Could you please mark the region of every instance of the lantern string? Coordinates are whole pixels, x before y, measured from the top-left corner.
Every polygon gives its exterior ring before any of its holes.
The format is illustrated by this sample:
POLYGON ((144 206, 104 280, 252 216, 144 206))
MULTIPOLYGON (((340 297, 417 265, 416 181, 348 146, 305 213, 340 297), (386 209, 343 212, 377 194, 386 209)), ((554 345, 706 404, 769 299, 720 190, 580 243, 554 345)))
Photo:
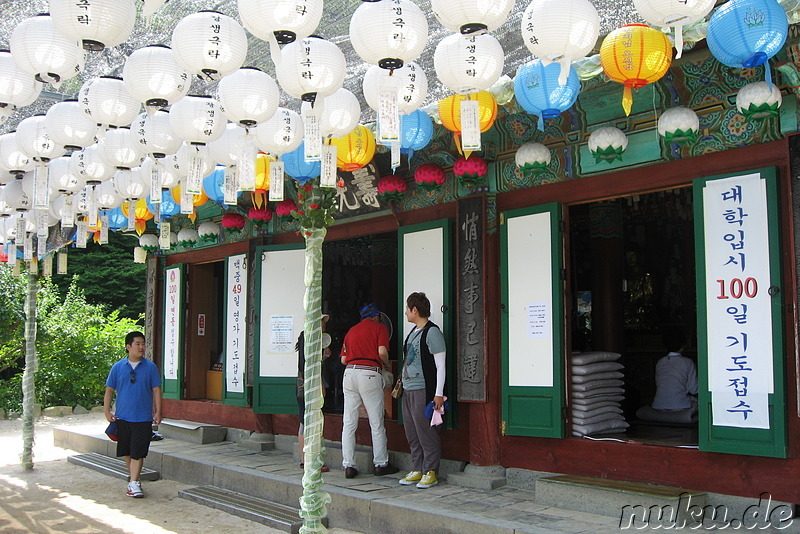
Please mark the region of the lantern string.
POLYGON ((277 39, 272 31, 268 31, 266 37, 266 42, 267 42, 271 58, 276 68, 278 67, 281 61, 282 57, 281 50, 277 41, 277 39))
POLYGON ((625 86, 623 91, 622 104, 623 108, 627 117, 628 115, 629 117, 632 106, 633 100, 631 87, 625 86))
POLYGON ((675 25, 674 28, 674 45, 676 49, 676 59, 681 58, 683 50, 683 25, 675 25))

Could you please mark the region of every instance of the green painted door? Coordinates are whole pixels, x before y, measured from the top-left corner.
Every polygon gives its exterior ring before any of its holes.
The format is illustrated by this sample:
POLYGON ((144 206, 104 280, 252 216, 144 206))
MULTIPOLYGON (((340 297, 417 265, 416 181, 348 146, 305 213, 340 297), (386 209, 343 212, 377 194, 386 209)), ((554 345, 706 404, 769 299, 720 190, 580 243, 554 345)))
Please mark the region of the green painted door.
POLYGON ((304 326, 305 316, 303 299, 305 290, 304 280, 305 258, 305 248, 303 243, 298 244, 267 246, 257 248, 256 297, 255 374, 253 382, 253 408, 255 413, 290 414, 298 413, 296 398, 296 382, 298 367, 298 355, 295 349, 297 339, 304 326))
POLYGON ((246 324, 248 273, 247 265, 248 261, 247 254, 239 254, 226 258, 225 266, 224 329, 223 404, 239 406, 248 406, 248 400, 246 382, 246 324))
POLYGON ((512 435, 560 438, 564 436, 564 383, 563 372, 564 350, 564 310, 563 305, 564 283, 562 278, 563 252, 560 205, 554 203, 506 212, 501 217, 502 364, 502 417, 503 433, 512 435))
POLYGON ((183 371, 184 343, 186 283, 185 266, 181 264, 167 268, 165 272, 163 311, 162 375, 163 379, 163 397, 169 399, 179 399, 183 398, 184 384, 183 371))
POLYGON ((699 441, 700 450, 777 457, 786 457, 787 451, 783 327, 780 231, 776 172, 774 167, 741 173, 698 179, 694 184, 695 233, 698 316, 699 441))

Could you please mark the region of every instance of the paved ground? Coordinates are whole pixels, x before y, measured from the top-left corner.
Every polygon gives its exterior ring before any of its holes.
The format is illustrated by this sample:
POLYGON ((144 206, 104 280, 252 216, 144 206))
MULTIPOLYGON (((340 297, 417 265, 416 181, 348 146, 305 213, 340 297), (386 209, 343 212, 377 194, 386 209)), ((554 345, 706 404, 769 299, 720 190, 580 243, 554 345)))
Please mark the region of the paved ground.
MULTIPOLYGON (((53 446, 52 426, 84 425, 88 422, 103 420, 102 413, 77 416, 50 418, 44 417, 37 420, 34 471, 25 472, 18 461, 22 450, 21 425, 20 420, 0 420, 0 533, 58 533, 69 532, 75 534, 117 532, 165 534, 170 533, 200 534, 205 533, 275 533, 279 531, 179 498, 177 492, 190 486, 169 480, 142 483, 147 498, 135 500, 125 496, 125 482, 67 462, 66 457, 75 452, 53 446)), ((335 534, 353 534, 350 530, 330 529, 335 534)))

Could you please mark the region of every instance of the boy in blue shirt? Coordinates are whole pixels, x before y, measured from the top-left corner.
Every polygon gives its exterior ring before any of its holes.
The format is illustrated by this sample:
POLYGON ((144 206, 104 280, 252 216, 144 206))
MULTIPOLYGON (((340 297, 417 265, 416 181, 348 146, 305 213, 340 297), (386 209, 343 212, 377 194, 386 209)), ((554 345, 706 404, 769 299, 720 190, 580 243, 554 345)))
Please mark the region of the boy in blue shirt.
POLYGON ((144 357, 146 347, 144 334, 135 330, 126 335, 125 344, 128 355, 113 365, 107 379, 104 400, 104 411, 107 421, 117 423, 117 456, 124 456, 130 475, 127 491, 127 495, 134 498, 144 497, 139 479, 144 459, 147 455, 152 434, 152 423, 161 423, 161 375, 155 364, 144 357), (112 399, 116 391, 116 413, 111 412, 112 399))

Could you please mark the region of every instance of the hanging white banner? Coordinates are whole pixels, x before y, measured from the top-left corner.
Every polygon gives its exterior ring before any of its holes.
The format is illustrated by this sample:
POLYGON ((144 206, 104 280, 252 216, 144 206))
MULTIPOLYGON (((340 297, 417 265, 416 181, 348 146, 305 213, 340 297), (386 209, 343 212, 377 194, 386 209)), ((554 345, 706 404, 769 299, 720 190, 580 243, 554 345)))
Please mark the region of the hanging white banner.
POLYGON ((189 215, 193 213, 194 209, 193 200, 194 202, 194 195, 190 192, 185 188, 181 188, 180 209, 180 213, 189 215))
MULTIPOLYGON (((306 161, 320 161, 322 154, 322 137, 318 118, 316 113, 310 103, 304 102, 301 106, 301 111, 304 129, 304 156, 306 161)), ((316 105, 321 105, 321 98, 316 105)))
POLYGON ((396 87, 381 88, 379 99, 379 141, 381 144, 388 145, 399 140, 400 134, 400 118, 398 102, 398 93, 396 87))
POLYGON ((164 378, 174 380, 178 378, 178 360, 180 352, 180 344, 182 337, 180 330, 183 307, 181 300, 181 271, 177 268, 167 270, 165 291, 166 299, 164 310, 164 352, 163 356, 164 378))
POLYGON ((191 195, 201 194, 202 190, 203 166, 204 161, 198 146, 194 146, 189 148, 188 152, 187 163, 188 170, 184 189, 191 195))
POLYGON ((151 184, 150 201, 154 204, 158 204, 162 202, 162 167, 157 158, 151 168, 150 176, 151 184))
POLYGON ((74 227, 75 203, 74 198, 71 194, 65 197, 65 199, 62 214, 61 225, 65 228, 69 228, 74 227))
POLYGON ((238 181, 238 172, 236 167, 226 166, 224 172, 224 182, 223 189, 224 199, 223 201, 225 205, 237 205, 237 196, 239 188, 238 181))
POLYGON ((62 275, 67 274, 68 257, 67 253, 62 251, 57 253, 57 274, 62 275))
POLYGON ((238 158, 236 167, 238 190, 245 191, 255 191, 256 167, 257 150, 254 144, 251 142, 244 144, 238 158))
POLYGON ((321 187, 335 188, 337 181, 337 166, 336 168, 338 150, 336 145, 331 145, 325 144, 322 148, 320 184, 321 187))
POLYGON ((226 327, 225 369, 226 387, 227 392, 243 393, 245 382, 244 372, 246 365, 246 319, 247 277, 247 254, 241 254, 228 258, 227 286, 226 327))
POLYGON ((49 176, 48 167, 41 163, 36 166, 34 173, 34 180, 33 205, 34 209, 47 209, 49 202, 48 196, 49 194, 49 176))
POLYGON ((283 161, 278 160, 271 163, 270 166, 270 178, 269 201, 280 201, 284 200, 284 181, 285 169, 283 161))
POLYGON ((103 245, 108 244, 109 230, 108 224, 109 222, 109 215, 105 212, 100 218, 101 223, 100 230, 100 237, 99 244, 103 245))
POLYGON ((170 223, 166 222, 162 222, 159 230, 159 248, 162 250, 169 250, 170 246, 170 223))
POLYGON ((462 151, 475 151, 481 149, 481 139, 479 117, 479 104, 477 100, 462 100, 460 107, 462 151))
POLYGON ((53 255, 45 255, 42 261, 42 275, 46 277, 51 277, 52 275, 53 259, 53 255))
POLYGON ((76 226, 77 226, 76 233, 76 248, 86 248, 87 242, 87 234, 89 225, 88 221, 77 221, 76 226))
POLYGON ((15 243, 8 244, 8 264, 11 266, 17 266, 17 252, 18 248, 15 243))

